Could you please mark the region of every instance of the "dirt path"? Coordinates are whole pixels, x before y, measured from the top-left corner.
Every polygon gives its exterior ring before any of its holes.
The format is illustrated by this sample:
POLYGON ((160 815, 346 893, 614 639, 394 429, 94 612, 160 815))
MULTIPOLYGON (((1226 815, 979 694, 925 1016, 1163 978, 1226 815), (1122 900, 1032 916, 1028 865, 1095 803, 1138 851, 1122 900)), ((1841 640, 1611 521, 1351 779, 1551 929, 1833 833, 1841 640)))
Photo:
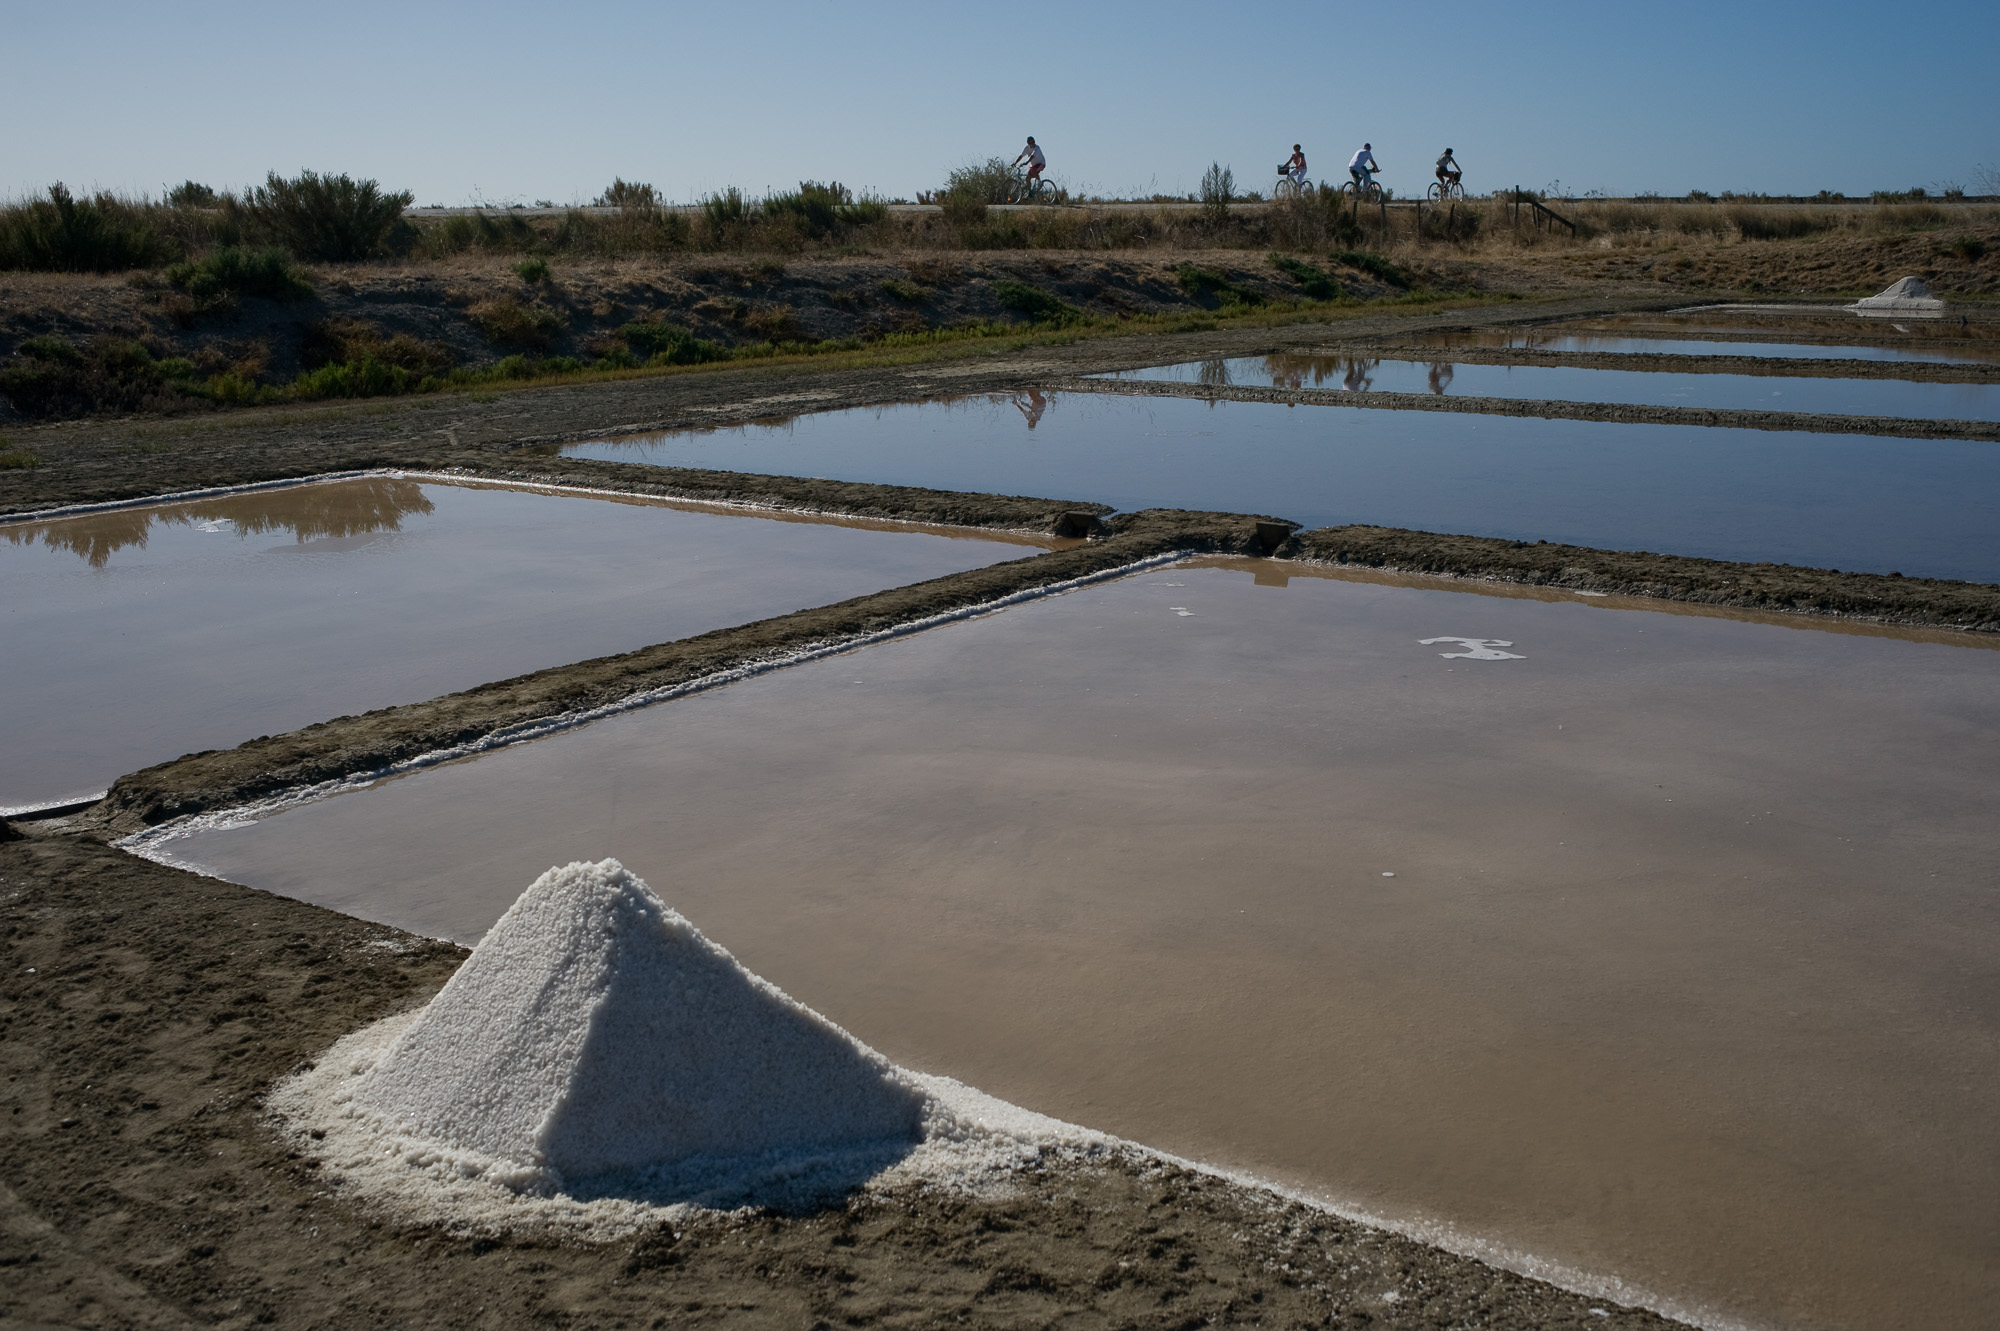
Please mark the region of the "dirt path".
POLYGON ((46 829, 0 847, 5 963, 0 975, 6 1178, 0 1188, 0 1322, 18 1327, 574 1327, 733 1325, 1186 1327, 1200 1325, 1657 1329, 1671 1324, 1186 1170, 1118 1163, 1033 1170, 1014 1195, 985 1201, 911 1190, 812 1215, 720 1218, 600 1247, 521 1237, 454 1236, 385 1224, 350 1206, 276 1139, 257 1107, 265 1088, 349 1030, 426 999, 460 963, 461 951, 264 893, 135 860, 91 840, 46 829))

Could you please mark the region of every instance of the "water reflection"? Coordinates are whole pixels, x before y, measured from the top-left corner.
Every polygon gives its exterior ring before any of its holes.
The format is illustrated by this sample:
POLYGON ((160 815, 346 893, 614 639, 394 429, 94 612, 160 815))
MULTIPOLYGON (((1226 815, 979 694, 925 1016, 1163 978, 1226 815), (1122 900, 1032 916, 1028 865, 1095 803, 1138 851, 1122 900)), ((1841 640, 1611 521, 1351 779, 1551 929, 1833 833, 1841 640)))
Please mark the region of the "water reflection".
POLYGON ((153 525, 202 525, 203 529, 220 531, 227 523, 240 539, 280 531, 291 531, 299 544, 397 530, 406 517, 432 514, 434 505, 417 482, 390 478, 373 478, 333 484, 309 485, 234 495, 176 505, 123 510, 40 523, 0 527, 0 533, 17 546, 40 542, 52 550, 67 550, 100 569, 122 548, 145 548, 153 525))
POLYGON ((1038 389, 1031 388, 1013 398, 1013 403, 1025 418, 1028 429, 1033 430, 1037 425, 1046 411, 1049 403, 1048 395, 1038 389))

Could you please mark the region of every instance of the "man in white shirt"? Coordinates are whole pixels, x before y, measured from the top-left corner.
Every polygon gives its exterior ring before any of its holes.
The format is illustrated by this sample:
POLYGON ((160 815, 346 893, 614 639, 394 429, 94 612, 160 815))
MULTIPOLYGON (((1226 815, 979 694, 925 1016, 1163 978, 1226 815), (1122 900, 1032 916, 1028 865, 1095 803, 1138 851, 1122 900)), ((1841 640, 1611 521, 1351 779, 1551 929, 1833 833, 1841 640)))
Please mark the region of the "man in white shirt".
POLYGON ((1354 155, 1349 164, 1350 175, 1357 188, 1364 189, 1372 182, 1373 174, 1380 169, 1372 155, 1372 144, 1364 143, 1363 148, 1354 155))
POLYGON ((1025 150, 1009 165, 1018 167, 1025 160, 1029 165, 1025 183, 1030 189, 1043 171, 1046 164, 1044 155, 1033 136, 1027 136, 1025 150))

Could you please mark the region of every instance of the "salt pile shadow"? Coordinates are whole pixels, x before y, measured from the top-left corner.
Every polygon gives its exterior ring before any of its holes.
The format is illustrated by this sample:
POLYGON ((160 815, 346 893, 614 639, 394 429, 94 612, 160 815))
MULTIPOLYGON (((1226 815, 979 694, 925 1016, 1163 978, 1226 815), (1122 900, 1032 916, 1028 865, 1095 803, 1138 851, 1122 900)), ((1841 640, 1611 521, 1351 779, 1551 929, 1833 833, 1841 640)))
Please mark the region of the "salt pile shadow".
POLYGON ((321 1063, 276 1088, 270 1105, 294 1136, 361 1197, 418 1220, 481 1228, 554 1223, 617 1234, 642 1223, 654 1208, 814 1210, 874 1183, 927 1182, 974 1188, 1057 1149, 1099 1150, 1113 1140, 993 1100, 947 1079, 907 1072, 742 966, 613 859, 549 869, 514 903, 429 1004, 346 1037, 321 1063))

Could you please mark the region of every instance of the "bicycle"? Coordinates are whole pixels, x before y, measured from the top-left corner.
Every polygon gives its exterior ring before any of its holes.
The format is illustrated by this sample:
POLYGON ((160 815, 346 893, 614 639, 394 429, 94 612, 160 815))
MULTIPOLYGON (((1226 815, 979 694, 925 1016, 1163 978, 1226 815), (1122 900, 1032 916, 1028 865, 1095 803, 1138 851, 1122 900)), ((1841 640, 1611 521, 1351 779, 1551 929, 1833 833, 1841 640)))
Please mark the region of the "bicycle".
POLYGON ((1427 191, 1427 200, 1434 202, 1462 201, 1465 197, 1462 187, 1457 179, 1453 179, 1448 182, 1438 181, 1431 184, 1427 191))
POLYGON ((1338 187, 1343 200, 1358 203, 1377 204, 1383 201, 1383 190, 1379 183, 1371 177, 1366 179, 1366 183, 1358 186, 1351 180, 1338 187))
POLYGON ((1294 182, 1286 168, 1280 167, 1278 180, 1273 189, 1273 200, 1294 200, 1310 194, 1313 189, 1313 182, 1307 177, 1294 182))
POLYGON ((1044 177, 1029 179, 1025 170, 1016 170, 1013 174, 1006 201, 1011 204, 1038 203, 1052 203, 1055 196, 1055 189, 1052 183, 1044 177))

